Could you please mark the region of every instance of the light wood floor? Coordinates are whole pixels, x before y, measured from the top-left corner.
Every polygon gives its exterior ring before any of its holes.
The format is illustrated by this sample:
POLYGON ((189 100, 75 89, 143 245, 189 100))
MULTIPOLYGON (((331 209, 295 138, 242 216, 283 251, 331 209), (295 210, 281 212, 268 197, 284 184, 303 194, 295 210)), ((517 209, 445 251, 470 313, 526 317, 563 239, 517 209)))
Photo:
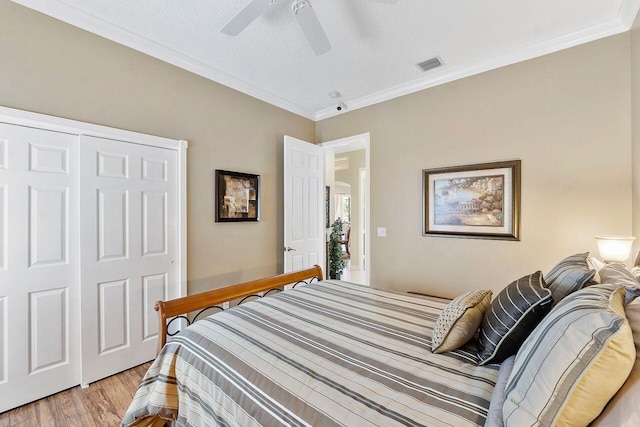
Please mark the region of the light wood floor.
POLYGON ((350 282, 365 285, 366 283, 366 271, 357 266, 351 265, 351 261, 349 260, 341 276, 341 280, 349 281, 350 282))
POLYGON ((83 390, 78 386, 7 412, 0 414, 0 427, 37 427, 118 426, 132 399, 141 380, 151 363, 151 362, 91 384, 88 388, 83 390))

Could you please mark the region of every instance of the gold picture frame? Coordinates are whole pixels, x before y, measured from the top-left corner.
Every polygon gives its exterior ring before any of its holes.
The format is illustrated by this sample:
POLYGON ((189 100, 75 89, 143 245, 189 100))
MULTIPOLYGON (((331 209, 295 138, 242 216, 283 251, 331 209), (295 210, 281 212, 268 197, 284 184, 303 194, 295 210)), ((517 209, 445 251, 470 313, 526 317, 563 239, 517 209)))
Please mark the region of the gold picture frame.
POLYGON ((430 236, 490 239, 519 240, 520 222, 520 194, 521 160, 506 161, 466 165, 423 170, 423 235, 430 236))

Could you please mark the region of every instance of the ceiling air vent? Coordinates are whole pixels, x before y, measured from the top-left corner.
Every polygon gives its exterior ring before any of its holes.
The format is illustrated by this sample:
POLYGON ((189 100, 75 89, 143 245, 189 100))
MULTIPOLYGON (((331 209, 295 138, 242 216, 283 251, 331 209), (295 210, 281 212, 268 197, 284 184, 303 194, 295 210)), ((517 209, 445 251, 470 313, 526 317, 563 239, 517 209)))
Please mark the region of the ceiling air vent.
POLYGON ((432 69, 436 68, 442 65, 442 63, 440 59, 436 57, 429 59, 417 64, 416 64, 421 70, 425 72, 432 69))

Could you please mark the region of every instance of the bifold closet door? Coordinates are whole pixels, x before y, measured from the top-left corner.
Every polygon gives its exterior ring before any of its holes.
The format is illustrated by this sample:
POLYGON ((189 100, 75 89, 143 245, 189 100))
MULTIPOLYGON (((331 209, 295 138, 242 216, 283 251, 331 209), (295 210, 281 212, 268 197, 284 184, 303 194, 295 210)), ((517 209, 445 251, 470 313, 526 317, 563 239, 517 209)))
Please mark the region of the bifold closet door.
POLYGON ((178 248, 177 153, 173 150, 83 136, 80 140, 81 170, 80 199, 82 247, 81 255, 82 383, 86 384, 148 361, 155 357, 159 321, 153 305, 157 300, 177 297, 179 292, 178 279, 178 248))
POLYGON ((68 134, 0 123, 0 413, 4 411, 79 384, 80 376, 78 277, 79 268, 78 243, 78 205, 77 136, 68 134))

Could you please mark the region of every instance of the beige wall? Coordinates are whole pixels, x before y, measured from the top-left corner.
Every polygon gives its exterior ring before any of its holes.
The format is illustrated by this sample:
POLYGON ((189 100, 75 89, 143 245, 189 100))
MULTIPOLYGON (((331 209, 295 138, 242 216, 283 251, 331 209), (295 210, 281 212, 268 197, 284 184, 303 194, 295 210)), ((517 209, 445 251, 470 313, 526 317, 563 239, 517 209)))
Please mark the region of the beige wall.
POLYGON ((351 262, 352 266, 362 266, 362 261, 360 255, 361 250, 357 230, 361 228, 359 215, 360 203, 359 201, 361 192, 359 178, 359 169, 366 167, 366 150, 355 151, 335 154, 336 157, 348 157, 349 168, 344 170, 335 171, 335 180, 350 184, 351 206, 351 223, 350 248, 351 262))
POLYGON ((487 288, 497 291, 516 278, 539 269, 546 273, 561 258, 580 251, 597 251, 594 234, 631 234, 631 144, 630 35, 626 33, 433 88, 321 121, 316 126, 316 141, 321 142, 367 132, 371 132, 371 229, 381 226, 387 227, 387 238, 371 238, 371 282, 375 285, 401 290, 415 290, 442 295, 455 296, 468 289, 487 288), (521 242, 425 237, 421 236, 421 169, 510 159, 522 159, 522 197, 521 242))
POLYGON ((306 140, 314 139, 313 122, 124 47, 4 0, 0 0, 0 105, 25 110, 151 134, 188 140, 188 267, 189 291, 193 292, 276 273, 282 267, 282 142, 284 133, 306 140), (217 168, 261 174, 261 223, 214 223, 213 202, 213 171, 217 168))
MULTIPOLYGON (((624 34, 458 81, 328 119, 317 124, 137 52, 6 1, 0 0, 0 105, 173 138, 189 139, 188 162, 189 279, 191 292, 270 274, 281 269, 282 201, 282 134, 312 141, 326 141, 371 131, 372 228, 386 225, 388 238, 372 238, 372 283, 396 289, 413 289, 453 296, 469 288, 501 289, 507 282, 536 269, 546 271, 562 257, 583 250, 596 250, 593 234, 628 234, 632 232, 631 152, 632 102, 640 103, 637 70, 631 97, 631 68, 640 69, 638 32, 624 34), (421 237, 421 169, 515 158, 523 159, 522 241, 515 242, 421 237), (217 168, 254 172, 262 176, 262 222, 220 225, 213 222, 213 170, 217 168)), ((639 108, 633 109, 633 122, 638 124, 639 108)), ((638 129, 634 127, 634 141, 638 141, 638 129)))
POLYGON ((640 14, 636 20, 630 32, 631 46, 631 70, 632 116, 631 120, 632 124, 633 160, 632 178, 633 198, 633 236, 637 236, 634 246, 634 254, 640 249, 640 14))

